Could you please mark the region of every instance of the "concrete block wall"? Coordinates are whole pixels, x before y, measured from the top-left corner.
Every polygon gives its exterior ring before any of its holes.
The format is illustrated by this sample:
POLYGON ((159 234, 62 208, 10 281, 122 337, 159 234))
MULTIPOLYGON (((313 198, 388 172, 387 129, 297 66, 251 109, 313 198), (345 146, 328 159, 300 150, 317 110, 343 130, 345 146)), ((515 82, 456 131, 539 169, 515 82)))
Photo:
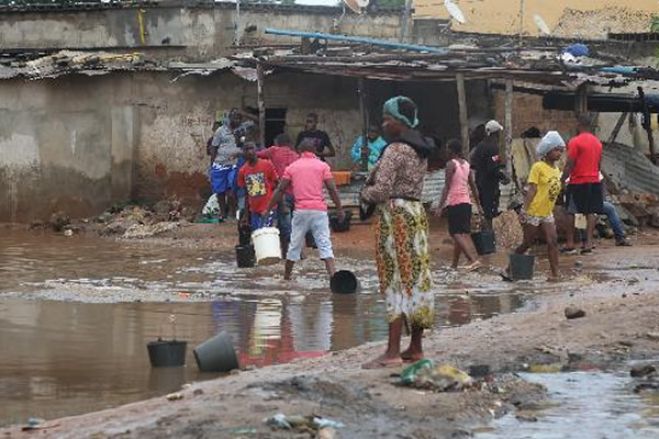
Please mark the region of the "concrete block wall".
POLYGON ((265 36, 263 32, 266 27, 271 27, 304 31, 329 32, 397 39, 400 35, 400 13, 383 13, 365 16, 349 13, 342 17, 340 8, 323 8, 319 11, 312 8, 262 8, 245 6, 241 12, 236 33, 236 14, 234 9, 226 6, 192 8, 181 6, 143 6, 138 8, 58 11, 0 12, 0 44, 4 49, 21 48, 55 49, 60 48, 94 48, 114 50, 136 49, 156 59, 205 62, 232 53, 232 48, 236 35, 252 42, 261 42, 268 40, 278 43, 299 42, 299 38, 265 36), (256 26, 256 30, 247 34, 244 29, 256 26))

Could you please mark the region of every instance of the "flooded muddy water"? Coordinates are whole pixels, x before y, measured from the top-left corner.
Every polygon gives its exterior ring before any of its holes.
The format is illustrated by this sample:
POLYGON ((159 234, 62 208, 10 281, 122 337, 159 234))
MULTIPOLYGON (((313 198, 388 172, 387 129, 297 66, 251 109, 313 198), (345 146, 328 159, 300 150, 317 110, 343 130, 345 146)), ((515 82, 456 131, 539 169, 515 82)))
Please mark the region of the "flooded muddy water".
MULTIPOLYGON (((186 382, 211 378, 216 375, 199 373, 191 353, 194 346, 224 329, 232 335, 242 365, 262 366, 315 356, 385 338, 387 331, 383 302, 377 293, 376 272, 370 261, 339 258, 339 268, 348 267, 359 276, 363 289, 358 295, 340 296, 330 294, 322 267, 317 260, 305 260, 297 270, 297 280, 287 284, 281 278, 281 266, 241 270, 236 269, 232 256, 210 251, 150 246, 132 242, 116 242, 81 236, 70 238, 49 234, 11 233, 0 235, 0 381, 0 426, 24 421, 31 416, 50 418, 93 411, 172 392, 186 382), (159 337, 188 340, 187 367, 179 369, 161 370, 150 369, 145 344, 159 337), (176 320, 175 328, 169 323, 172 313, 176 320)), ((494 287, 492 280, 476 274, 459 275, 435 266, 437 327, 457 325, 498 314, 511 312, 522 306, 532 286, 515 290, 506 285, 494 287)))
POLYGON ((512 439, 532 438, 537 439, 654 439, 659 437, 659 399, 655 391, 644 394, 634 394, 633 389, 635 384, 627 374, 619 374, 596 372, 574 372, 572 373, 540 374, 521 374, 524 379, 544 385, 548 390, 554 406, 534 413, 538 422, 519 421, 514 415, 508 415, 495 422, 493 431, 475 435, 479 439, 507 438, 512 439))

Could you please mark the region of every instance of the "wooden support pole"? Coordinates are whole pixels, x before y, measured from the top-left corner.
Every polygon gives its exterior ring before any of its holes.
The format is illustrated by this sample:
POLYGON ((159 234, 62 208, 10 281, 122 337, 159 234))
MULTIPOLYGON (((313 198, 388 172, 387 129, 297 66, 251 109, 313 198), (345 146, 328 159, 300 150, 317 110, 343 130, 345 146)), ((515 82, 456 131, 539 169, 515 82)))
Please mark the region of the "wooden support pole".
POLYGON ((513 129, 512 115, 513 109, 513 79, 507 79, 505 83, 505 117, 504 124, 505 138, 503 143, 500 148, 500 157, 502 157, 505 162, 507 174, 510 176, 512 175, 512 151, 513 129))
POLYGON ((617 122, 606 143, 609 144, 614 143, 629 113, 625 112, 620 115, 620 116, 617 122))
POLYGON ((581 84, 577 89, 575 97, 576 97, 575 102, 575 112, 578 117, 588 112, 588 84, 581 84))
POLYGON ((259 131, 259 139, 261 147, 264 148, 268 146, 265 143, 265 139, 266 113, 263 90, 264 82, 264 76, 263 67, 260 62, 256 64, 257 80, 257 96, 259 131))
POLYGON ((457 93, 458 97, 459 114, 459 118, 461 133, 461 138, 463 146, 463 153, 465 157, 468 157, 470 149, 469 144, 469 132, 468 119, 466 95, 464 75, 463 73, 457 73, 456 76, 457 93))
POLYGON ((651 121, 652 114, 649 110, 644 91, 642 87, 638 87, 639 98, 642 104, 643 108, 643 122, 642 126, 646 131, 648 139, 650 158, 651 162, 656 165, 658 164, 657 157, 656 153, 651 121))
MULTIPOLYGON (((366 88, 365 79, 360 77, 358 81, 359 106, 362 119, 362 148, 368 148, 368 127, 369 123, 368 118, 368 112, 366 88)), ((361 171, 367 171, 368 169, 369 154, 361 154, 361 171)))

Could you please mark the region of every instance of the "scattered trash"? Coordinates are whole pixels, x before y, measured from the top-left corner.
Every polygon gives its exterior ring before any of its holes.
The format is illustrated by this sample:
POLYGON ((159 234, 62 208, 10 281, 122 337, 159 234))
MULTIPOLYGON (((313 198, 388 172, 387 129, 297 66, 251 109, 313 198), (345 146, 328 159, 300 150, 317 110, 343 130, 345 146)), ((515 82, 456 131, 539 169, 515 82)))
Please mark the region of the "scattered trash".
POLYGON ((527 413, 519 413, 516 415, 516 419, 517 419, 524 422, 537 422, 538 420, 539 419, 535 416, 527 413))
POLYGON ((459 391, 471 387, 474 383, 473 378, 465 372, 449 364, 443 364, 436 366, 431 360, 425 359, 415 363, 403 370, 400 377, 401 383, 407 386, 432 390, 440 392, 453 391, 459 391))
POLYGON ((68 237, 72 237, 74 234, 73 230, 69 229, 66 229, 64 232, 64 236, 68 237))
POLYGON ((634 388, 634 393, 640 393, 644 391, 655 391, 659 390, 659 383, 641 383, 634 388))
POLYGON ((160 222, 152 225, 140 224, 136 224, 127 229, 123 234, 123 238, 130 239, 140 239, 154 236, 177 229, 181 225, 177 222, 160 222))
POLYGON ((581 43, 575 43, 565 48, 564 52, 567 53, 571 54, 572 56, 577 57, 589 56, 589 47, 581 43))
POLYGON ((52 428, 57 426, 60 424, 49 424, 51 425, 46 424, 46 420, 39 418, 32 417, 28 419, 28 420, 26 425, 21 428, 22 431, 43 430, 41 429, 52 428))
POLYGON ((330 427, 326 427, 320 429, 317 435, 318 439, 335 439, 337 434, 335 429, 330 427))
POLYGON ((651 365, 639 365, 641 366, 636 366, 631 369, 630 373, 631 377, 637 378, 641 377, 645 377, 653 374, 657 371, 655 367, 651 365))
POLYGON ((469 367, 469 374, 471 377, 478 378, 484 377, 490 374, 490 366, 488 365, 473 365, 469 367))
POLYGON ((184 396, 183 394, 179 392, 174 392, 176 393, 171 393, 165 396, 168 401, 174 401, 181 400, 185 397, 184 396))
POLYGON ((553 363, 551 364, 533 364, 528 367, 528 372, 533 373, 559 373, 562 369, 562 365, 559 363, 553 363))
POLYGON ((564 312, 567 319, 574 319, 581 318, 586 316, 586 312, 583 310, 573 306, 570 306, 566 307, 564 312))
MULTIPOLYGON (((278 413, 273 416, 264 420, 267 425, 276 429, 297 430, 309 430, 313 431, 332 430, 345 427, 343 423, 334 420, 313 415, 311 416, 293 415, 287 416, 282 413, 278 413)), ((329 432, 324 433, 329 435, 329 432)), ((325 436, 328 437, 335 437, 333 436, 325 436)))
POLYGON ((209 198, 202 210, 202 215, 208 218, 213 217, 218 215, 220 210, 219 205, 216 194, 212 194, 209 198))
POLYGON ((63 231, 65 227, 71 224, 71 218, 63 212, 59 211, 61 212, 56 212, 51 215, 48 224, 52 227, 55 232, 59 232, 63 231))
POLYGON ((659 332, 648 332, 646 335, 647 338, 651 340, 658 341, 659 341, 659 332))

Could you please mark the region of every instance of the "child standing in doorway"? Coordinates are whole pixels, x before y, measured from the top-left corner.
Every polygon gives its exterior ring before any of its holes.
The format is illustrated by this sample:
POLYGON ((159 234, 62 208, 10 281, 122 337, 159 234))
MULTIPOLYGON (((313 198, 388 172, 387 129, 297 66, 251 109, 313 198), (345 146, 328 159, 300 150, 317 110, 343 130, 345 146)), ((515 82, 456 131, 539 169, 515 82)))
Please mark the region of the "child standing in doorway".
POLYGON ((445 210, 447 211, 449 226, 449 232, 454 242, 452 268, 457 269, 460 256, 464 253, 470 264, 464 268, 470 272, 477 269, 481 266, 478 255, 471 237, 471 227, 472 205, 469 191, 471 187, 479 211, 482 216, 483 212, 479 202, 478 192, 473 174, 470 167, 470 163, 465 159, 462 153, 462 144, 459 140, 453 139, 448 142, 448 147, 450 158, 446 168, 446 182, 439 206, 439 216, 445 210))

